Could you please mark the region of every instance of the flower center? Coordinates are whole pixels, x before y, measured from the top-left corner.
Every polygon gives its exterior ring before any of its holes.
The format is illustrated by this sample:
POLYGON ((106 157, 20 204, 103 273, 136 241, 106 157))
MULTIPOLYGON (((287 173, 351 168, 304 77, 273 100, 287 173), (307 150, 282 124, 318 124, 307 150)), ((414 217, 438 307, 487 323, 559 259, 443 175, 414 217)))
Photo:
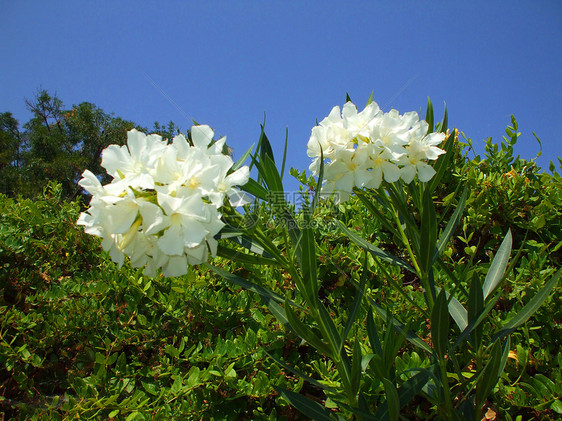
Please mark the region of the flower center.
POLYGON ((200 186, 201 184, 200 179, 199 181, 196 177, 192 177, 189 182, 188 185, 189 188, 196 188, 200 186))

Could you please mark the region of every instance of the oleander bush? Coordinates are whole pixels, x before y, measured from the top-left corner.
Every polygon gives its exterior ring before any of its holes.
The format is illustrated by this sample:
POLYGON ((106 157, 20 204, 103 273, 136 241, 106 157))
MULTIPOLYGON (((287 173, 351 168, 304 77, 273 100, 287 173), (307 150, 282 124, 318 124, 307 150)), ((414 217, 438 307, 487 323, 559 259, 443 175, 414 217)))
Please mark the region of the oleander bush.
MULTIPOLYGON (((119 268, 101 248, 99 239, 86 234, 75 224, 85 204, 63 200, 61 186, 52 182, 37 199, 0 197, 0 406, 5 419, 216 419, 308 419, 298 411, 299 397, 321 405, 331 416, 344 418, 368 416, 342 404, 338 371, 331 359, 279 322, 266 298, 217 276, 217 272, 229 273, 302 304, 302 291, 294 289, 292 275, 279 266, 226 258, 225 251, 209 265, 190 266, 187 274, 179 277, 148 276, 127 262, 119 268)), ((453 139, 452 170, 445 173, 433 196, 437 221, 447 221, 464 199, 462 218, 442 252, 442 260, 458 284, 455 291, 468 298, 474 278, 485 277, 510 228, 513 254, 498 298, 481 328, 485 342, 507 321, 515 317, 559 270, 562 253, 562 178, 553 164, 547 173, 530 160, 514 156, 518 128, 514 118, 501 144, 487 140, 484 157, 470 155, 473 141, 453 139)), ((389 212, 381 203, 368 201, 359 193, 344 202, 319 201, 313 216, 319 280, 318 296, 337 326, 345 326, 349 317, 365 321, 350 328, 345 348, 355 357, 350 343, 360 347, 364 355, 370 354, 369 322, 376 327, 397 387, 410 383, 413 370, 431 370, 433 358, 397 332, 392 319, 373 312, 368 300, 356 305, 358 285, 364 285, 365 296, 387 303, 408 329, 430 346, 434 346, 429 318, 419 317, 424 304, 423 287, 417 276, 396 266, 386 266, 349 238, 351 233, 407 262, 409 250, 395 238, 397 233, 371 214, 389 212)), ((561 290, 557 284, 541 306, 519 329, 513 331, 506 353, 505 369, 484 404, 487 419, 549 420, 562 414, 561 290)), ((392 405, 387 384, 379 379, 378 367, 363 356, 360 391, 365 401, 387 408, 392 405)), ((442 412, 429 390, 421 389, 400 408, 403 419, 433 419, 442 412)), ((274 205, 262 201, 245 216, 266 221, 269 237, 279 240, 285 234, 274 205)), ((476 373, 471 347, 462 350, 464 380, 449 366, 448 378, 453 390, 476 373)), ((315 179, 294 169, 290 173, 300 181, 303 204, 310 203, 309 192, 317 188, 315 179)), ((242 243, 228 249, 249 257, 242 243)), ((296 222, 307 220, 301 211, 294 209, 296 222)), ((415 218, 415 197, 407 197, 415 218)))

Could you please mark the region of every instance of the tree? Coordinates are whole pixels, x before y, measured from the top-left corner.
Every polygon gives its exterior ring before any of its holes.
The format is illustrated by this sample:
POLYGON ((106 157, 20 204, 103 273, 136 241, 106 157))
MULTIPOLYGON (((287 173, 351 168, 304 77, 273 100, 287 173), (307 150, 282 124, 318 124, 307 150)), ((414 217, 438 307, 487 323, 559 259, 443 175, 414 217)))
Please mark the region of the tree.
MULTIPOLYGON (((100 108, 89 102, 83 102, 66 111, 62 101, 55 95, 51 95, 45 90, 39 90, 32 99, 27 99, 26 104, 32 115, 31 119, 20 128, 18 121, 8 112, 0 114, 0 192, 12 197, 16 196, 33 197, 41 194, 49 181, 55 181, 61 184, 63 199, 75 199, 82 190, 77 184, 84 170, 88 169, 98 176, 103 184, 111 181, 101 166, 102 151, 111 144, 124 145, 127 140, 127 131, 134 128, 147 132, 146 128, 141 127, 132 122, 105 112, 100 108)), ((159 134, 165 139, 173 139, 181 130, 171 121, 167 125, 155 122, 151 132, 159 134)))
POLYGON ((21 150, 23 138, 22 134, 19 129, 19 122, 14 118, 10 112, 0 113, 0 193, 13 196, 18 193, 16 189, 19 184, 19 169, 23 163, 21 154, 21 150))
POLYGON ((87 168, 99 175, 106 173, 101 169, 101 153, 109 144, 125 144, 127 137, 127 131, 138 126, 131 122, 107 113, 92 103, 84 102, 74 106, 69 110, 65 110, 63 103, 58 97, 50 95, 45 89, 38 92, 32 100, 26 100, 27 107, 32 113, 31 119, 23 125, 24 130, 20 132, 18 121, 8 112, 0 114, 0 175, 2 180, 0 192, 12 196, 22 195, 29 198, 40 194, 50 181, 55 181, 61 184, 64 198, 73 199, 82 191, 77 183, 83 171, 87 168))

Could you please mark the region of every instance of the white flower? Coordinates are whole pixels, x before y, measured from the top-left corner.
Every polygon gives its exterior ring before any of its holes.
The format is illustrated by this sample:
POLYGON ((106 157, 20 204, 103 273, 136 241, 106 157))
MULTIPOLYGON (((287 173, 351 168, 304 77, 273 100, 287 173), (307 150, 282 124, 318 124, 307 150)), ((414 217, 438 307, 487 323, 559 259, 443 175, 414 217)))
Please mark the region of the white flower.
POLYGON ((357 136, 368 137, 370 129, 369 125, 373 122, 376 116, 381 113, 379 106, 374 102, 372 102, 366 106, 364 110, 358 113, 355 105, 351 102, 347 102, 344 106, 342 111, 343 123, 343 127, 350 133, 349 137, 354 138, 357 136))
POLYGON ((334 107, 328 116, 313 128, 307 147, 307 155, 313 159, 310 168, 314 175, 319 174, 321 153, 325 164, 323 192, 338 191, 340 194, 336 201, 345 201, 354 188, 379 188, 383 180, 391 183, 402 179, 409 184, 417 174, 421 182, 428 182, 436 172, 426 161, 437 159, 444 151, 437 147, 444 139, 444 133, 434 133, 427 135, 428 127, 427 123, 419 118, 417 112, 411 112, 401 115, 395 109, 383 114, 376 103, 372 102, 359 113, 353 103, 347 102, 341 112, 339 107, 334 107))
POLYGON ((80 215, 77 224, 84 226, 85 232, 102 238, 102 248, 109 253, 112 259, 121 265, 127 255, 133 267, 145 267, 146 274, 155 275, 157 269, 161 268, 165 276, 178 276, 187 273, 188 265, 199 264, 216 255, 218 242, 214 238, 224 226, 219 211, 227 196, 236 207, 244 202, 245 197, 236 187, 245 184, 249 178, 249 168, 244 166, 232 172, 233 159, 223 154, 225 137, 213 142, 214 131, 208 126, 194 126, 191 130, 191 145, 183 135, 176 136, 170 145, 158 135, 146 135, 135 130, 129 132, 126 146, 111 145, 102 152, 102 165, 113 178, 111 183, 102 185, 94 174, 86 170, 79 184, 91 194, 90 208, 80 215))
POLYGON ((127 146, 123 146, 111 145, 102 152, 102 166, 107 170, 108 174, 117 179, 126 179, 129 186, 135 188, 151 189, 154 188, 154 180, 152 174, 155 165, 166 148, 166 143, 159 135, 146 135, 134 129, 128 132, 127 146))

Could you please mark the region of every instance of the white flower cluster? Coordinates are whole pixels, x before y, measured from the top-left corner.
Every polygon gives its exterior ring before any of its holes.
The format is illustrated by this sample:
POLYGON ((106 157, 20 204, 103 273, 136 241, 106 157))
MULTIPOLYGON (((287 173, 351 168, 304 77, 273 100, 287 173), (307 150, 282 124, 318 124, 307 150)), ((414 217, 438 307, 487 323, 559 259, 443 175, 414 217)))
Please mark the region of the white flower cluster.
POLYGON ((420 120, 417 112, 411 112, 401 115, 394 109, 387 113, 383 113, 377 104, 372 102, 360 113, 352 102, 347 102, 341 111, 338 106, 334 107, 328 116, 312 129, 312 133, 308 145, 308 156, 314 159, 309 169, 316 175, 319 173, 321 149, 325 160, 324 175, 325 184, 321 190, 327 193, 338 191, 336 202, 346 201, 354 187, 363 188, 378 188, 383 179, 389 182, 395 182, 400 179, 409 184, 417 174, 420 181, 428 182, 436 172, 426 161, 436 159, 445 152, 437 147, 445 138, 444 133, 435 133, 427 134, 428 125, 424 120, 420 120))
POLYGON ((192 126, 191 132, 192 146, 181 133, 169 143, 156 134, 148 135, 135 130, 128 132, 127 146, 111 145, 102 152, 102 165, 113 179, 110 184, 102 185, 92 172, 85 170, 79 184, 92 195, 89 209, 79 217, 78 224, 84 226, 85 232, 103 238, 102 247, 109 252, 112 259, 121 265, 126 254, 134 267, 145 267, 145 273, 154 277, 157 268, 162 268, 164 276, 179 276, 187 273, 188 264, 197 264, 207 261, 209 254, 216 255, 217 242, 213 237, 224 227, 219 210, 227 196, 235 207, 243 203, 244 197, 235 187, 245 184, 249 178, 249 168, 244 166, 228 174, 233 164, 232 158, 222 153, 226 138, 211 143, 214 133, 210 126, 192 126))

